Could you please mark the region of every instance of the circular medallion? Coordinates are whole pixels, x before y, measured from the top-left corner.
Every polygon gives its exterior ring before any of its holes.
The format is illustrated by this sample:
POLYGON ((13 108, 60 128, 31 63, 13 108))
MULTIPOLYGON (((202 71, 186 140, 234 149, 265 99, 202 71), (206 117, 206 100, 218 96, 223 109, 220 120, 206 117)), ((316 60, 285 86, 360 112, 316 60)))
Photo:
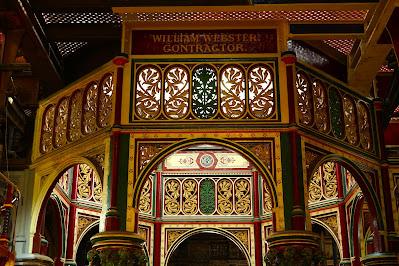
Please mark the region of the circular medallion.
POLYGON ((201 156, 199 161, 201 166, 205 168, 209 168, 209 167, 213 166, 214 162, 215 162, 214 157, 209 154, 205 154, 201 156))

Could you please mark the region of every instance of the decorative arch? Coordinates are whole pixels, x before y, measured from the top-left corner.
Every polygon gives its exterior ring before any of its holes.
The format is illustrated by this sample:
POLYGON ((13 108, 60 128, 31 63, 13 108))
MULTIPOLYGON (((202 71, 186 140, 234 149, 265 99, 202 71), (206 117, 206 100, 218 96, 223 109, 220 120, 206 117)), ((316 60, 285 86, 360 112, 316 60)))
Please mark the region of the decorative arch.
MULTIPOLYGON (((97 221, 95 221, 86 227, 83 231, 79 237, 76 241, 75 243, 75 247, 79 247, 79 244, 80 246, 82 240, 90 230, 96 226, 99 226, 100 220, 99 218, 97 221)), ((74 253, 74 259, 76 259, 76 253, 74 253)))
POLYGON ((48 199, 49 199, 52 192, 62 174, 66 171, 71 167, 77 164, 86 164, 90 166, 96 174, 100 176, 99 173, 101 173, 97 167, 92 161, 87 158, 83 157, 75 157, 67 160, 62 164, 56 166, 52 172, 48 175, 45 181, 41 186, 41 189, 36 200, 32 213, 32 218, 30 227, 30 231, 34 234, 32 250, 33 253, 37 253, 39 247, 37 242, 41 240, 36 236, 40 232, 40 228, 44 221, 43 214, 46 206, 43 203, 48 199))
POLYGON ((169 260, 174 251, 178 248, 179 245, 192 236, 203 233, 208 233, 217 234, 225 237, 231 241, 244 253, 247 260, 249 266, 251 266, 251 257, 243 244, 234 235, 227 231, 221 229, 215 228, 200 228, 196 229, 190 230, 189 231, 183 234, 177 238, 168 251, 168 252, 165 258, 165 265, 168 265, 169 260))
POLYGON ((256 168, 261 172, 262 178, 264 178, 266 182, 269 187, 271 193, 273 208, 278 207, 278 201, 276 189, 276 184, 273 179, 272 175, 265 165, 260 161, 258 157, 249 150, 243 146, 239 144, 232 141, 223 139, 199 138, 194 139, 186 139, 182 141, 172 144, 165 148, 156 155, 151 160, 145 167, 141 173, 140 173, 134 186, 133 203, 133 207, 137 208, 140 200, 141 192, 143 186, 147 177, 161 162, 165 158, 169 155, 179 150, 192 146, 202 144, 212 144, 222 146, 230 149, 238 153, 246 159, 253 163, 256 168))
MULTIPOLYGON (((313 176, 314 172, 324 163, 328 161, 336 161, 347 169, 352 175, 363 193, 372 214, 376 218, 378 226, 378 229, 382 230, 384 229, 384 225, 381 210, 381 206, 377 195, 372 185, 364 175, 360 169, 356 164, 349 160, 341 156, 334 154, 330 154, 323 157, 315 164, 313 169, 312 169, 310 177, 313 176)), ((307 178, 307 185, 309 185, 310 178, 307 178)))
MULTIPOLYGON (((316 224, 320 226, 324 229, 331 235, 335 242, 337 246, 337 247, 341 247, 341 244, 336 235, 329 226, 324 223, 318 219, 316 218, 311 218, 311 222, 316 224)), ((342 251, 342 249, 340 248, 338 248, 340 257, 341 260, 343 258, 342 251)))

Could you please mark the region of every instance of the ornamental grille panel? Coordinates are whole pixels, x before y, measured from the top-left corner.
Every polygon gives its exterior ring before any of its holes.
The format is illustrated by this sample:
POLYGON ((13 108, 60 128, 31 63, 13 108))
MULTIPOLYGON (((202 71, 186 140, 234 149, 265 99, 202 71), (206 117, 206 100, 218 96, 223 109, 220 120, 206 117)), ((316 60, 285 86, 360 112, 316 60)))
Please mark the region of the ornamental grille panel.
POLYGON ((102 185, 100 177, 96 173, 91 167, 85 164, 80 164, 76 166, 78 167, 77 176, 77 198, 81 200, 87 201, 91 201, 97 203, 102 203, 102 185))
POLYGON ((343 142, 367 152, 375 152, 371 124, 371 104, 368 99, 362 97, 354 94, 347 89, 339 86, 318 76, 312 72, 301 67, 298 67, 296 77, 296 88, 298 116, 300 125, 311 130, 322 134, 327 137, 343 142))
POLYGON ((59 94, 58 98, 50 101, 44 108, 41 124, 40 146, 39 150, 41 154, 45 154, 51 151, 62 147, 70 143, 78 140, 85 136, 93 133, 101 129, 109 126, 112 112, 112 102, 114 86, 113 72, 109 72, 93 78, 82 87, 75 86, 64 92, 59 94))
POLYGON ((197 120, 220 120, 254 120, 275 121, 279 119, 277 111, 277 98, 275 66, 275 62, 258 62, 218 63, 214 62, 206 63, 186 62, 180 63, 134 64, 134 86, 131 122, 148 122, 154 120, 172 122, 178 120, 192 121, 197 120))
POLYGON ((163 184, 164 191, 163 210, 163 216, 195 215, 196 216, 201 215, 226 216, 224 215, 247 216, 252 215, 252 192, 251 177, 239 176, 241 177, 211 177, 185 178, 165 177, 163 184))
POLYGON ((316 170, 311 178, 309 185, 309 203, 312 204, 326 200, 332 200, 338 198, 337 173, 337 168, 340 169, 338 165, 334 161, 330 161, 323 164, 316 170))

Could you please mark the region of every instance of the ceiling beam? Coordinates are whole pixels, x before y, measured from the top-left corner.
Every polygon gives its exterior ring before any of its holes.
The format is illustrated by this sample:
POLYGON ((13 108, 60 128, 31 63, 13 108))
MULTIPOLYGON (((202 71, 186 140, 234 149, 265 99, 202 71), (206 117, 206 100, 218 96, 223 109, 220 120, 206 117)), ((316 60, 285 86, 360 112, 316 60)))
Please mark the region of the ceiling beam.
POLYGON ((348 59, 348 84, 364 95, 369 96, 371 85, 380 68, 384 63, 387 55, 392 48, 392 44, 380 44, 379 41, 385 30, 388 22, 396 6, 399 6, 399 0, 386 0, 380 2, 376 8, 367 27, 364 38, 360 42, 358 46, 353 49, 348 59))

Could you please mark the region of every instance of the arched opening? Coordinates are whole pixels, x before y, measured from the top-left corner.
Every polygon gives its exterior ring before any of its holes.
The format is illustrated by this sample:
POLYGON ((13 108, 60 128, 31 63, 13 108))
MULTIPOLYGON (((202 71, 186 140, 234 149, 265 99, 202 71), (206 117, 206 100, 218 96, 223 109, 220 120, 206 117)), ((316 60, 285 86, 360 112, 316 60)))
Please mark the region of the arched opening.
MULTIPOLYGON (((38 253, 46 255, 54 260, 56 265, 62 265, 64 260, 69 263, 74 263, 77 242, 81 237, 82 233, 94 223, 98 222, 101 213, 102 205, 102 180, 93 164, 79 163, 71 166, 60 173, 47 193, 40 212, 33 241, 33 253, 38 253)), ((76 264, 79 265, 88 265, 86 264, 76 264)), ((86 263, 83 258, 83 263, 86 263)))
POLYGON ((340 254, 338 246, 336 241, 332 234, 322 226, 320 224, 316 223, 312 223, 312 231, 319 234, 320 235, 320 239, 321 251, 325 260, 325 266, 339 266, 340 264, 340 254))
POLYGON ((99 232, 99 225, 97 224, 89 229, 84 235, 81 239, 77 249, 75 262, 76 260, 76 265, 80 265, 84 266, 89 265, 89 260, 88 262, 87 256, 88 252, 92 249, 92 244, 90 240, 91 236, 92 237, 99 232))
MULTIPOLYGON (((153 170, 149 172, 141 188, 138 207, 139 213, 139 232, 145 239, 152 265, 165 265, 167 257, 178 237, 189 230, 225 230, 237 238, 247 253, 256 254, 245 263, 254 264, 256 260, 262 261, 265 236, 266 226, 273 225, 273 210, 274 204, 272 190, 268 183, 274 182, 270 175, 264 176, 273 171, 271 160, 272 151, 266 149, 265 154, 271 158, 264 161, 265 170, 259 170, 258 165, 248 158, 230 147, 214 143, 198 144, 194 142, 159 158, 157 165, 150 166, 153 170), (255 222, 255 219, 265 221, 265 225, 255 222), (154 232, 154 241, 150 238, 152 229, 154 232)), ((177 259, 172 265, 196 265, 177 259)), ((231 264, 215 264, 200 264, 203 265, 229 265, 231 264)), ((191 248, 192 244, 187 244, 186 250, 191 248)), ((231 265, 241 265, 234 262, 234 256, 231 265)), ((225 260, 229 261, 227 254, 225 260)))
POLYGON ((235 243, 224 236, 214 233, 200 233, 192 236, 183 241, 174 251, 171 255, 167 266, 181 266, 185 265, 198 266, 216 266, 214 265, 223 266, 247 266, 249 265, 245 255, 235 243))
POLYGON ((374 235, 378 234, 379 222, 379 203, 376 199, 375 192, 371 188, 370 184, 375 177, 373 172, 361 171, 354 165, 346 160, 341 160, 336 157, 331 155, 325 157, 315 168, 312 174, 308 179, 308 206, 311 217, 323 222, 341 241, 338 247, 342 254, 341 259, 347 259, 351 258, 353 265, 360 265, 361 257, 373 252, 378 252, 381 248, 380 239, 374 235))

